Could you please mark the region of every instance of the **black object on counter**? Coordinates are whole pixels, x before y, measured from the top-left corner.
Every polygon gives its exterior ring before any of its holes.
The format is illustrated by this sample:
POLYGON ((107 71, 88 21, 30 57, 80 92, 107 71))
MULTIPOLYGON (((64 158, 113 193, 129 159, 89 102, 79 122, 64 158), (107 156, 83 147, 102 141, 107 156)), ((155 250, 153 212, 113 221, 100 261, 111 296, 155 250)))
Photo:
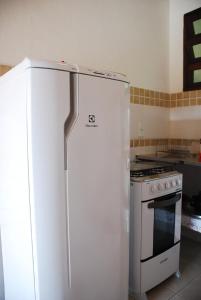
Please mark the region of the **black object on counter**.
POLYGON ((193 195, 191 201, 191 205, 194 209, 195 212, 199 214, 201 214, 201 190, 197 195, 193 195))
POLYGON ((191 216, 195 216, 196 217, 201 218, 201 190, 197 195, 193 195, 192 197, 189 196, 184 193, 182 199, 182 204, 183 202, 182 208, 184 213, 186 213, 191 216))

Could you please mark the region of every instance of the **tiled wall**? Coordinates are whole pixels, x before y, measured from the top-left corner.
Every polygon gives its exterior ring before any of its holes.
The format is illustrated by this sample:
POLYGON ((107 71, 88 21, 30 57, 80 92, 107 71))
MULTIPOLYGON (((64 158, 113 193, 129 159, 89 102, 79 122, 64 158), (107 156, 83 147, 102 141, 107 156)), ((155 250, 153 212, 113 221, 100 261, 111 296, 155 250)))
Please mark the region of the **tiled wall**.
POLYGON ((136 104, 149 105, 154 106, 169 107, 170 99, 169 94, 167 93, 160 92, 151 90, 134 87, 131 87, 130 92, 131 97, 130 100, 131 103, 136 104))
POLYGON ((135 149, 135 155, 153 154, 154 153, 158 151, 165 151, 174 149, 175 150, 186 150, 190 151, 195 152, 199 151, 199 147, 200 141, 199 139, 176 139, 172 138, 166 139, 145 139, 142 138, 138 139, 134 139, 130 141, 130 143, 131 149, 135 149))
POLYGON ((168 93, 164 93, 159 91, 153 90, 144 89, 136 87, 131 87, 130 92, 131 113, 130 132, 131 139, 130 143, 131 149, 131 159, 135 159, 135 155, 144 154, 150 154, 155 152, 158 150, 163 150, 167 149, 167 141, 169 134, 169 117, 170 97, 168 93))
POLYGON ((165 107, 173 107, 190 106, 201 105, 201 90, 191 91, 187 92, 173 93, 172 94, 156 91, 135 87, 131 87, 130 90, 130 103, 136 104, 147 105, 165 107))
POLYGON ((11 69, 11 67, 7 65, 0 65, 0 76, 1 76, 7 72, 11 69))
POLYGON ((201 90, 195 90, 197 91, 193 91, 177 93, 170 94, 170 100, 171 104, 170 107, 175 107, 190 106, 201 105, 201 90))
MULTIPOLYGON (((192 144, 198 144, 201 137, 201 90, 186 92, 168 94, 159 91, 144 89, 136 87, 131 87, 130 92, 131 114, 131 126, 130 130, 131 134, 130 144, 131 150, 131 158, 134 158, 136 154, 147 154, 165 150, 172 148, 183 148, 191 150, 192 144)), ((5 65, 0 65, 0 76, 7 72, 12 67, 5 65)))
POLYGON ((141 147, 155 147, 159 150, 172 148, 179 147, 191 147, 192 145, 192 143, 198 143, 199 145, 200 139, 179 139, 174 138, 160 139, 151 139, 145 138, 147 139, 142 138, 136 139, 130 140, 130 144, 131 148, 134 147, 136 148, 141 147))
POLYGON ((153 139, 145 138, 135 138, 130 141, 131 151, 131 158, 134 158, 135 155, 149 154, 154 153, 157 151, 164 151, 168 149, 168 139, 152 138, 153 139))
POLYGON ((192 144, 199 143, 199 139, 201 138, 201 90, 169 94, 158 91, 149 90, 136 87, 131 87, 130 93, 131 113, 131 139, 130 143, 131 147, 131 159, 133 159, 136 155, 154 153, 158 151, 176 148, 177 149, 185 149, 192 150, 192 144), (144 132, 141 133, 138 128, 140 123, 143 123, 144 132))

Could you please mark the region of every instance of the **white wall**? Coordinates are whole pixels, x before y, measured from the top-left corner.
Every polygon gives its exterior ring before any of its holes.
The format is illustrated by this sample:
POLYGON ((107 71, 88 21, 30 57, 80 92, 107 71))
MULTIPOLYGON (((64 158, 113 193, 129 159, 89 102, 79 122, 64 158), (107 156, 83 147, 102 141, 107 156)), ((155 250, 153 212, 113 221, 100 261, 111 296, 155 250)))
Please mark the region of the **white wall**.
POLYGON ((170 41, 169 46, 170 44, 170 69, 169 73, 170 79, 170 92, 181 92, 183 89, 183 15, 188 12, 201 7, 201 0, 170 0, 170 22, 169 20, 170 26, 169 37, 170 41))
POLYGON ((169 84, 168 65, 169 61, 168 57, 169 5, 168 0, 57 0, 0 0, 0 43, 1 47, 0 56, 0 63, 10 64, 14 65, 27 56, 55 60, 65 60, 71 62, 103 69, 109 69, 127 74, 133 85, 155 90, 168 91, 169 84))
POLYGON ((168 138, 169 136, 169 110, 168 108, 153 106, 135 104, 133 105, 132 103, 131 108, 131 117, 132 115, 130 122, 130 135, 132 139, 140 138, 151 139, 164 138, 168 138))
POLYGON ((201 106, 188 106, 190 107, 186 107, 172 108, 170 112, 170 130, 169 135, 171 138, 175 138, 180 139, 178 138, 187 139, 197 139, 197 140, 201 138, 201 106))

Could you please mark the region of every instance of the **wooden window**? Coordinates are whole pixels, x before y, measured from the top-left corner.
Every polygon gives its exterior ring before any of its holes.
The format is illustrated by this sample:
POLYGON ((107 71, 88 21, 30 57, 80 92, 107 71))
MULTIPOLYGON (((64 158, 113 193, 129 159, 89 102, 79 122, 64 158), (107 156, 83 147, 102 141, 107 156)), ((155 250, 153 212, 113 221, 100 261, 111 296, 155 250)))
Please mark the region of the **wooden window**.
POLYGON ((201 8, 200 8, 184 15, 184 57, 183 80, 183 87, 184 91, 199 89, 201 89, 201 8))

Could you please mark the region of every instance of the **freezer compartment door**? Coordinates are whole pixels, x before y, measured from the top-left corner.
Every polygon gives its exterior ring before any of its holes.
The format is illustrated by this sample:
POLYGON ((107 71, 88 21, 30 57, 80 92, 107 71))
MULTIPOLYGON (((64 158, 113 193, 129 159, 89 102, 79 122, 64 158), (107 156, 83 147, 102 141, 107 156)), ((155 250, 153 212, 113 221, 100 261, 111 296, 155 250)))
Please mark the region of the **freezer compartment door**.
POLYGON ((128 85, 123 82, 79 74, 78 79, 78 118, 72 130, 69 134, 67 144, 68 193, 70 217, 69 221, 71 254, 71 276, 72 286, 69 300, 123 300, 128 298, 128 221, 129 177, 128 161, 129 155, 129 139, 128 122, 129 92, 128 85))

